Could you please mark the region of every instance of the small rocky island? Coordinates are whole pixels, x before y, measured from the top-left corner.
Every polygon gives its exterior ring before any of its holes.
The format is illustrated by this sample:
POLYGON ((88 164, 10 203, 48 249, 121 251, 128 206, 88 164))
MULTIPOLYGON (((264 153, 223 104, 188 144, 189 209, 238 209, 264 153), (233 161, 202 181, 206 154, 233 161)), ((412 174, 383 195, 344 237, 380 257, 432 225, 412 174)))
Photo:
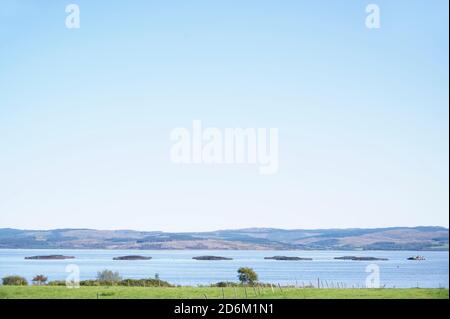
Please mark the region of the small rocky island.
POLYGON ((425 260, 425 257, 423 256, 413 256, 406 259, 409 260, 420 261, 425 260))
POLYGON ((314 259, 310 258, 295 257, 287 256, 274 256, 272 257, 264 257, 264 259, 271 260, 292 261, 310 261, 314 259))
POLYGON ((72 259, 76 258, 73 256, 55 255, 49 255, 45 256, 37 256, 25 257, 25 259, 30 260, 59 260, 72 259))
POLYGON ((126 256, 114 257, 113 260, 149 260, 153 258, 151 257, 142 256, 136 255, 128 255, 130 256, 126 256))
POLYGON ((347 256, 344 256, 342 257, 335 257, 334 259, 340 260, 344 260, 361 261, 385 261, 389 259, 385 258, 369 257, 347 256))
POLYGON ((199 256, 195 257, 192 257, 192 259, 199 260, 231 260, 233 259, 228 257, 214 256, 199 256))
POLYGON ((153 258, 151 257, 149 257, 137 255, 127 255, 129 256, 124 256, 114 257, 113 260, 145 260, 149 260, 153 258))

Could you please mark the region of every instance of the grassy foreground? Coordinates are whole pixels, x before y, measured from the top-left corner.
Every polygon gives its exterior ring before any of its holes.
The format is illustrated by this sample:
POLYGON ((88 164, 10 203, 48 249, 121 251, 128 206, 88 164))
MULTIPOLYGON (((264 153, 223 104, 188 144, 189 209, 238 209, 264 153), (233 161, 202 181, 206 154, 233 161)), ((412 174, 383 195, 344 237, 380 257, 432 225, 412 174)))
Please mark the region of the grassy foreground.
POLYGON ((393 299, 449 299, 449 289, 424 289, 420 288, 402 289, 340 289, 290 288, 276 289, 266 288, 262 289, 244 288, 240 287, 235 289, 230 288, 194 287, 173 287, 169 288, 157 287, 83 287, 76 289, 69 289, 65 287, 55 286, 0 286, 0 299, 8 298, 15 299, 51 299, 55 298, 94 299, 187 299, 195 298, 207 299, 229 299, 233 298, 248 299, 266 298, 275 299, 393 299))

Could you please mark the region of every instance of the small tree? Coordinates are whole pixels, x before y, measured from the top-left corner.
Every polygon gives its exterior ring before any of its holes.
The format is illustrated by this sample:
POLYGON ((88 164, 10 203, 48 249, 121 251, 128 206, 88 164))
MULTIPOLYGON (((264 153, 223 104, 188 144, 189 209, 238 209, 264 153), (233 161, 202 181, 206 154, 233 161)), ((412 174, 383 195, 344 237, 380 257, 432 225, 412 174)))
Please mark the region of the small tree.
POLYGON ((238 277, 242 284, 252 284, 258 281, 258 276, 256 272, 251 268, 247 267, 242 267, 238 269, 238 277))
POLYGON ((42 275, 36 275, 32 280, 35 285, 44 285, 47 281, 48 278, 46 276, 42 275))
POLYGON ((112 285, 117 283, 121 281, 122 279, 119 273, 118 272, 114 272, 106 269, 102 271, 97 273, 97 280, 103 284, 112 285))
POLYGON ((24 286, 28 285, 28 284, 27 280, 23 277, 17 276, 8 276, 3 278, 2 279, 2 284, 5 285, 11 285, 24 286))

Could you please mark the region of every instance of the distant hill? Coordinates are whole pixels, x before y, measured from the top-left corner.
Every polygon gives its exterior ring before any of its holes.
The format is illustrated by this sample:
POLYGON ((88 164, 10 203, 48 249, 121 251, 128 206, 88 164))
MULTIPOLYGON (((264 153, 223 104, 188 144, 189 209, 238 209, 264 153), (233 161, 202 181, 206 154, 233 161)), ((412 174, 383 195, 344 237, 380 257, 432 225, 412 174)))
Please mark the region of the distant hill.
POLYGON ((223 230, 207 232, 172 233, 156 231, 110 230, 75 229, 35 230, 23 230, 4 228, 0 230, 0 248, 25 248, 32 249, 43 248, 80 249, 226 249, 248 250, 250 249, 261 250, 275 249, 284 250, 291 249, 308 250, 448 250, 449 233, 447 228, 439 227, 395 227, 391 228, 357 229, 341 229, 289 230, 265 228, 255 228, 232 230, 223 230))

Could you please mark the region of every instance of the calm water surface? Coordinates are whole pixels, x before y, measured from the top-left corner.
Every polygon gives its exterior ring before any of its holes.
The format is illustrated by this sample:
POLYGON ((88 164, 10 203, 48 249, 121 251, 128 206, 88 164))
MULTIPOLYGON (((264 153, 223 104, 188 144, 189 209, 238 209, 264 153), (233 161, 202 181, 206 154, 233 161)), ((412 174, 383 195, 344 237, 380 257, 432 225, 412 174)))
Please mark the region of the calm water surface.
POLYGON ((16 274, 31 280, 34 275, 41 274, 48 276, 49 280, 65 280, 68 274, 64 271, 67 265, 74 264, 80 268, 80 279, 94 279, 98 271, 109 269, 119 272, 123 278, 149 278, 158 273, 161 279, 174 284, 187 285, 204 285, 222 281, 237 281, 236 270, 241 266, 252 267, 259 275, 260 281, 301 286, 311 283, 317 285, 317 278, 325 285, 334 285, 338 282, 343 283, 348 287, 360 287, 364 285, 367 277, 370 273, 365 268, 372 264, 378 265, 380 272, 380 282, 387 287, 449 287, 449 252, 376 251, 351 252, 345 251, 212 251, 188 250, 179 251, 167 250, 137 250, 44 250, 0 249, 0 277, 16 274), (373 262, 336 260, 332 258, 347 255, 367 256, 388 258, 390 260, 373 262), (25 260, 24 257, 28 256, 58 254, 76 256, 74 260, 25 260), (311 257, 314 261, 284 261, 264 260, 264 257, 276 255, 311 257), (151 256, 152 260, 142 261, 112 261, 113 257, 133 254, 147 256, 151 256), (211 255, 233 257, 231 261, 193 261, 192 256, 211 255), (421 255, 426 257, 426 261, 407 261, 407 257, 421 255))

